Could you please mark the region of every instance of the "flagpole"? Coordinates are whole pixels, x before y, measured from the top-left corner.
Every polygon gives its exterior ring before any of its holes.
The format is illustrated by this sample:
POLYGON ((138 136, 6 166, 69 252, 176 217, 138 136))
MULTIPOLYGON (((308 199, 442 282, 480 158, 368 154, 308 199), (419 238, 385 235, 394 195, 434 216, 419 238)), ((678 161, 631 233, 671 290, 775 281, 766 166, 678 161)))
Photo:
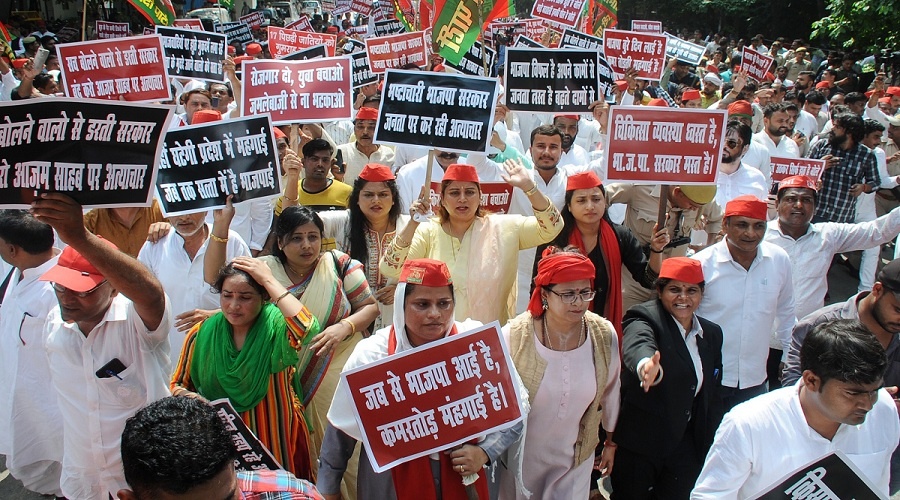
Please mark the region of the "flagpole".
POLYGON ((479 32, 476 41, 479 37, 481 40, 482 48, 481 52, 482 64, 484 71, 484 77, 490 77, 490 73, 488 69, 487 60, 485 59, 486 53, 486 43, 483 36, 484 31, 483 10, 483 1, 476 0, 476 4, 478 7, 478 20, 479 32))
POLYGON ((84 41, 86 40, 86 22, 88 2, 87 0, 84 0, 83 3, 82 29, 81 32, 81 40, 84 41))

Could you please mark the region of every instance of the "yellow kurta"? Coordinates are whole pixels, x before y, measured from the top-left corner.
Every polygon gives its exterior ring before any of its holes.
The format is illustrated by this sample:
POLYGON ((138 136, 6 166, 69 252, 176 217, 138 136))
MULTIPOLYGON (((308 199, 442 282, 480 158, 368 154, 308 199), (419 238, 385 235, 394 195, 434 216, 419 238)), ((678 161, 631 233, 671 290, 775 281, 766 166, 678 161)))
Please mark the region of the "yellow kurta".
POLYGON ((455 297, 455 317, 460 320, 471 319, 486 323, 497 320, 502 324, 515 315, 515 287, 519 250, 533 247, 549 242, 562 230, 564 223, 557 209, 552 204, 549 208, 530 217, 494 214, 477 218, 460 240, 447 234, 436 218, 429 223, 419 225, 410 245, 404 248, 399 247, 395 238, 381 262, 380 269, 385 276, 395 278, 399 276, 402 265, 406 259, 429 258, 442 261, 447 264, 452 277, 455 297))

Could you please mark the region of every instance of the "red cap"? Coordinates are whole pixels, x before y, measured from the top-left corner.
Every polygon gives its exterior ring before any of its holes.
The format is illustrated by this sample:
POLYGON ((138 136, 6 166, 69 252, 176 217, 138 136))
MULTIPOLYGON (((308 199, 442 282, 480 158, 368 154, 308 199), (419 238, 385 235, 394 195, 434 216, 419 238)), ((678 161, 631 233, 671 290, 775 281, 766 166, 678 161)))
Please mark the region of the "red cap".
POLYGON ((339 29, 337 26, 333 26, 333 25, 327 28, 326 32, 331 34, 335 34, 339 33, 339 29))
POLYGON ((671 257, 663 260, 658 277, 662 279, 671 279, 687 283, 698 284, 704 281, 702 266, 699 260, 686 257, 671 257))
POLYGON ((793 188, 801 188, 810 189, 817 192, 817 186, 815 181, 811 178, 807 176, 791 176, 780 181, 778 188, 779 193, 782 189, 793 188))
POLYGON ((399 279, 400 282, 431 287, 437 287, 448 286, 452 284, 452 280, 449 269, 444 262, 432 259, 421 258, 423 259, 411 259, 404 262, 399 279))
POLYGON ((628 88, 628 84, 627 81, 623 80, 616 80, 615 84, 617 88, 620 92, 624 92, 628 88))
POLYGON ((817 83, 815 87, 817 89, 827 89, 831 87, 831 83, 829 82, 824 81, 817 83))
POLYGON ((886 89, 885 94, 893 96, 900 97, 900 87, 891 86, 886 89))
POLYGON ((775 78, 774 74, 773 74, 770 72, 766 72, 764 79, 766 81, 770 81, 774 82, 775 78))
POLYGON ((194 125, 211 122, 218 121, 222 119, 222 115, 218 110, 210 109, 206 109, 202 110, 195 111, 192 117, 191 124, 194 125))
POLYGON ((566 252, 560 252, 554 253, 553 248, 546 248, 538 264, 537 273, 534 279, 535 287, 528 305, 528 310, 535 318, 543 314, 541 295, 541 288, 553 284, 563 283, 588 278, 593 289, 593 279, 597 273, 593 264, 585 255, 566 252))
POLYGON ((234 58, 234 62, 237 69, 240 70, 241 66, 242 61, 252 61, 256 59, 252 57, 253 56, 243 55, 234 58))
POLYGON ((361 179, 371 182, 384 182, 397 179, 396 178, 392 171, 386 166, 375 163, 370 163, 365 165, 358 177, 361 179))
POLYGON ((871 90, 866 92, 863 94, 867 97, 871 97, 874 93, 875 91, 873 90, 871 90))
POLYGON ((578 189, 590 189, 596 187, 602 186, 602 182, 593 171, 586 171, 572 175, 567 178, 566 191, 570 191, 578 189))
POLYGON ((236 47, 232 45, 228 45, 227 48, 227 53, 228 55, 232 55, 236 53, 236 47))
POLYGON ((710 72, 714 73, 718 75, 719 74, 719 70, 717 66, 712 64, 708 64, 706 68, 707 72, 710 72))
POLYGON ((729 116, 736 115, 744 115, 752 118, 753 113, 751 104, 744 100, 737 100, 728 106, 727 111, 729 116))
POLYGON ((14 59, 11 63, 13 67, 17 69, 21 69, 24 68, 25 64, 27 63, 28 59, 24 58, 19 58, 18 59, 14 59))
POLYGON ((256 43, 251 43, 247 45, 245 49, 245 53, 249 55, 256 55, 261 53, 262 52, 262 48, 260 44, 256 43))
POLYGON ((442 181, 459 181, 479 183, 477 172, 473 166, 465 164, 451 164, 445 171, 442 181))
POLYGON ((663 107, 670 107, 665 99, 658 98, 654 98, 649 101, 648 106, 663 107))
POLYGON ((378 120, 378 111, 376 108, 368 107, 363 107, 359 108, 355 118, 357 120, 378 120))
POLYGON ((579 115, 569 114, 554 114, 553 118, 554 122, 557 118, 562 118, 571 119, 577 121, 580 119, 579 115))
POLYGON ((433 72, 445 72, 445 66, 442 64, 436 64, 432 69, 433 72))
POLYGON ((287 138, 287 135, 278 127, 273 127, 273 132, 275 139, 287 138))
POLYGON ((889 96, 884 96, 886 97, 879 98, 878 101, 880 103, 886 104, 890 104, 891 97, 889 96))
POLYGON ((737 216, 742 216, 763 221, 767 220, 767 203, 758 199, 752 195, 743 195, 735 198, 726 204, 724 217, 737 216))
POLYGON ((688 89, 683 92, 682 97, 682 102, 687 101, 701 99, 701 95, 699 91, 695 89, 688 89))
MULTIPOLYGON (((48 281, 60 284, 64 287, 75 292, 86 292, 96 287, 106 279, 93 265, 71 246, 67 246, 61 253, 56 264, 40 277, 40 281, 48 281)), ((101 241, 114 249, 119 250, 113 243, 100 237, 101 241)))

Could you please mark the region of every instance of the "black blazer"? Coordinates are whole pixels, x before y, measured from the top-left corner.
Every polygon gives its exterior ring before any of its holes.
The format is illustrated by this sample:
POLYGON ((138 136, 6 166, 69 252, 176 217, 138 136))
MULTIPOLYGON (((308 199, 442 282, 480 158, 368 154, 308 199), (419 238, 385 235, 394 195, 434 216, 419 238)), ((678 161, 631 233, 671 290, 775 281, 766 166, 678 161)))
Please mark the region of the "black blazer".
POLYGON ((698 318, 704 334, 697 339, 704 380, 695 402, 697 378, 688 350, 674 320, 658 299, 634 306, 627 311, 623 320, 623 363, 621 381, 622 404, 614 435, 616 443, 634 452, 654 456, 667 455, 674 451, 690 425, 694 433, 696 448, 701 461, 708 451, 724 412, 721 396, 722 364, 722 331, 719 326, 702 318, 698 318), (645 393, 636 372, 637 363, 642 359, 652 357, 657 349, 661 354, 660 361, 663 371, 663 380, 645 393))

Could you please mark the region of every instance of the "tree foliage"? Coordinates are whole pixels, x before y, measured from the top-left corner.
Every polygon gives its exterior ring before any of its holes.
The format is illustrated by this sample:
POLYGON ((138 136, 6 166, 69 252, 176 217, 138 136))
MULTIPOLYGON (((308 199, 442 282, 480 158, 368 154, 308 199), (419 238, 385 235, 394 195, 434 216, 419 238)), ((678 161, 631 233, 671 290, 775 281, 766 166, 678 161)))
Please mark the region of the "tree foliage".
POLYGON ((837 45, 873 50, 884 48, 896 48, 900 39, 900 35, 893 20, 900 9, 900 0, 828 0, 827 7, 828 15, 813 23, 812 37, 824 40, 828 40, 837 45))

